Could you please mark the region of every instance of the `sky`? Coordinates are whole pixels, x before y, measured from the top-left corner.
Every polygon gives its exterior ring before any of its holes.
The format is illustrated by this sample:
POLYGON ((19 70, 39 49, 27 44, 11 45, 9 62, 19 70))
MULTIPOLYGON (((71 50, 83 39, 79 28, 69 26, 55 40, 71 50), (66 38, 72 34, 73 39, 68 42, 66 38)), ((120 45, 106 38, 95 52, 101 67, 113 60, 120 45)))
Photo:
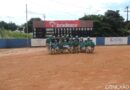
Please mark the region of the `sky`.
MULTIPOLYGON (((104 15, 104 13, 108 10, 120 10, 120 14, 126 19, 126 12, 123 11, 126 11, 126 6, 130 6, 130 0, 0 0, 0 21, 13 22, 19 25, 24 24, 26 21, 26 5, 27 3, 27 8, 28 14, 27 12, 28 18, 27 17, 28 21, 30 18, 37 17, 41 18, 43 20, 76 20, 85 15, 89 15, 93 14, 97 15, 100 14, 104 15)), ((130 14, 129 15, 130 17, 130 14)))

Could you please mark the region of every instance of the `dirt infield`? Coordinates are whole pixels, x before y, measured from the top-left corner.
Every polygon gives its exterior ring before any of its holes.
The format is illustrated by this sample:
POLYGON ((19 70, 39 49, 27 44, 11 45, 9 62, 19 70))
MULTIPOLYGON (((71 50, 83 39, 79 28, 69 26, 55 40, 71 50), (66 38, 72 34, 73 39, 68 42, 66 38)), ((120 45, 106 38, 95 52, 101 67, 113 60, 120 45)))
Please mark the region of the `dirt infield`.
POLYGON ((67 54, 53 55, 49 55, 46 49, 44 48, 32 48, 10 49, 0 49, 0 90, 130 90, 130 46, 103 46, 101 47, 96 47, 94 54, 87 54, 83 53, 77 54, 67 54))

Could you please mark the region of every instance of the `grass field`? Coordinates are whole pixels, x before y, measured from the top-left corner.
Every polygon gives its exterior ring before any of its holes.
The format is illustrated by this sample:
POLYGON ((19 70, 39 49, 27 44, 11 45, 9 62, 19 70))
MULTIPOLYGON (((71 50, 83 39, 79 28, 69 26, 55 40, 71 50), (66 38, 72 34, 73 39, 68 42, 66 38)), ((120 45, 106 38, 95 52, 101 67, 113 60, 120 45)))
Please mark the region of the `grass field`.
POLYGON ((13 38, 19 39, 23 39, 29 37, 27 38, 32 38, 32 35, 31 34, 21 33, 23 32, 18 32, 7 30, 0 29, 0 38, 5 39, 15 39, 13 38))
POLYGON ((130 90, 130 46, 98 46, 93 54, 87 54, 83 53, 75 54, 67 54, 53 55, 49 55, 46 49, 47 48, 35 48, 5 49, 0 49, 0 90, 130 90), (113 85, 118 87, 115 89, 110 89, 110 85, 113 85), (124 87, 126 88, 121 88, 120 86, 124 87))

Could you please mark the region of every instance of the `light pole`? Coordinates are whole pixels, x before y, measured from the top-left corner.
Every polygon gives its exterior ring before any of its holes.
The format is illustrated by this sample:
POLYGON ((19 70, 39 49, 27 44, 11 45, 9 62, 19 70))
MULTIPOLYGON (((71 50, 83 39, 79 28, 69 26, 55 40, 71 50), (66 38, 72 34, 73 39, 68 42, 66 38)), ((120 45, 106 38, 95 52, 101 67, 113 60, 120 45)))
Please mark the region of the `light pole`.
POLYGON ((46 17, 44 13, 43 16, 44 22, 46 17))
POLYGON ((126 10, 127 14, 127 23, 128 21, 128 16, 129 10, 128 12, 129 6, 126 7, 127 11, 126 10))
POLYGON ((27 48, 29 46, 28 33, 28 12, 27 1, 26 3, 26 27, 27 39, 27 48))
POLYGON ((129 14, 130 10, 129 12, 129 6, 126 6, 126 11, 125 11, 127 14, 126 19, 127 23, 129 19, 129 14))

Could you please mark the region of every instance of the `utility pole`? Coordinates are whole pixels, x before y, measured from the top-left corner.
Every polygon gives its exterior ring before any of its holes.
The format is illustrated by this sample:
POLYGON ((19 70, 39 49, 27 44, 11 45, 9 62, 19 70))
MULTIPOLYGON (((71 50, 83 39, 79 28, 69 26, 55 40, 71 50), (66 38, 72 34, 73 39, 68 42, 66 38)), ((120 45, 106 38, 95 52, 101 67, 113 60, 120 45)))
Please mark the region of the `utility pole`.
POLYGON ((26 26, 27 38, 27 48, 29 46, 28 33, 28 14, 27 3, 26 4, 26 26))
POLYGON ((44 22, 46 17, 44 13, 43 16, 44 22))
POLYGON ((126 6, 126 11, 124 11, 128 14, 127 15, 126 21, 128 22, 129 18, 129 14, 130 10, 129 12, 129 6, 126 6))

